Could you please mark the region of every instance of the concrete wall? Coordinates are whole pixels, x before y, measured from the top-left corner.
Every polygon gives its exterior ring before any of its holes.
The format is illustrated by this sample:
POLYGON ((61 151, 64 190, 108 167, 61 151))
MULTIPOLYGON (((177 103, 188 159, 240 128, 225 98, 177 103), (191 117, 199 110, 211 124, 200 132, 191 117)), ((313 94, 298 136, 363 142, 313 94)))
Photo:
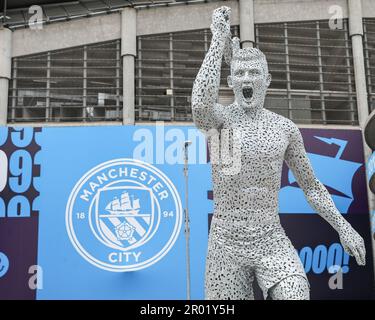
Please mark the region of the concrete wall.
MULTIPOLYGON (((13 32, 13 57, 36 53, 117 39, 121 38, 121 18, 119 13, 111 14, 49 24, 44 26, 43 30, 18 29, 13 32)), ((233 0, 208 3, 202 3, 164 7, 148 8, 137 10, 137 35, 143 35, 192 30, 196 29, 209 28, 211 14, 214 9, 222 5, 226 5, 232 8, 232 24, 239 25, 238 1, 233 0)), ((287 21, 296 21, 329 19, 332 15, 329 10, 330 6, 338 5, 342 8, 343 18, 347 18, 347 0, 254 0, 254 15, 255 23, 265 23, 287 21)), ((366 17, 375 17, 375 0, 363 0, 363 12, 366 17)))
MULTIPOLYGON (((280 0, 255 0, 254 3, 255 23, 269 23, 276 22, 295 21, 318 20, 328 19, 333 15, 329 12, 329 8, 335 5, 342 7, 343 18, 347 18, 348 14, 347 9, 347 0, 280 0)), ((375 14, 375 9, 373 13, 375 14)))
POLYGON ((207 3, 201 3, 193 5, 182 5, 170 7, 163 7, 138 10, 137 21, 137 35, 144 35, 156 33, 176 32, 180 31, 201 29, 205 28, 209 28, 211 21, 211 16, 214 9, 223 5, 230 7, 232 10, 232 16, 231 23, 238 26, 239 22, 238 1, 231 1, 207 3))
POLYGON ((120 13, 113 14, 73 20, 72 21, 60 22, 44 25, 42 30, 24 29, 18 29, 13 32, 13 57, 21 56, 41 52, 60 49, 112 40, 121 38, 121 20, 120 13))
POLYGON ((375 1, 373 0, 362 0, 362 11, 363 17, 375 17, 375 1))

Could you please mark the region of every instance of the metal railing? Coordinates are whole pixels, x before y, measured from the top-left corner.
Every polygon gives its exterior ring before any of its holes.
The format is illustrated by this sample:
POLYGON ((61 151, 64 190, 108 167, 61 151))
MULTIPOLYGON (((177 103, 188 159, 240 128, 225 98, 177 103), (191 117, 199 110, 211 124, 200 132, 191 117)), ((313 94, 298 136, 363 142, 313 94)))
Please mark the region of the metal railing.
MULTIPOLYGON (((211 41, 211 33, 208 29, 195 31, 172 33, 148 36, 141 36, 137 38, 136 81, 136 119, 139 121, 151 121, 155 120, 174 121, 192 121, 191 108, 191 93, 194 80, 198 72, 211 41)), ((226 85, 226 79, 229 74, 229 66, 223 65, 221 72, 221 83, 223 87, 226 85)), ((239 30, 238 25, 232 28, 232 34, 238 36, 239 30)))
POLYGON ((341 124, 358 125, 358 117, 356 103, 355 88, 351 44, 348 29, 348 21, 344 20, 342 29, 331 30, 327 21, 294 22, 256 25, 256 46, 264 52, 267 58, 272 79, 265 107, 289 118, 298 123, 319 124, 341 124))
POLYGON ((369 105, 369 112, 375 109, 375 18, 364 18, 363 21, 364 36, 363 37, 364 52, 365 64, 365 68, 367 84, 368 97, 369 105))
POLYGON ((122 73, 120 51, 120 40, 55 51, 29 56, 13 58, 12 77, 9 88, 9 95, 8 122, 48 122, 71 121, 111 121, 122 120, 122 73))
MULTIPOLYGON (((358 120, 351 46, 346 19, 341 30, 330 30, 327 21, 293 22, 255 25, 256 44, 266 55, 272 80, 265 102, 265 107, 298 123, 317 124, 337 124, 358 125, 358 120)), ((9 122, 109 121, 122 121, 122 86, 121 45, 120 40, 14 58, 12 69, 12 78, 9 89, 9 122)), ((191 108, 191 91, 194 80, 210 44, 211 34, 209 29, 192 31, 142 36, 137 37, 137 54, 135 66, 136 99, 135 103, 136 121, 192 121, 191 108)), ((370 102, 374 100, 372 93, 372 58, 373 44, 370 29, 365 34, 366 73, 368 81, 370 102)), ((233 100, 233 92, 227 87, 228 66, 223 62, 219 103, 230 104, 233 100)), ((232 35, 239 36, 239 26, 233 26, 232 35)), ((366 28, 370 28, 372 23, 367 23, 366 28)))
MULTIPOLYGON (((337 124, 358 125, 351 43, 348 30, 347 20, 343 20, 343 30, 331 30, 327 21, 317 21, 268 24, 259 24, 255 26, 256 34, 256 46, 266 54, 272 79, 265 103, 265 107, 289 118, 298 123, 319 124, 337 124)), ((136 65, 136 121, 164 120, 169 121, 191 121, 191 90, 193 82, 210 44, 211 36, 210 29, 195 31, 138 37, 138 51, 136 65)), ((229 67, 223 64, 221 75, 221 86, 219 102, 229 105, 233 100, 233 92, 227 87, 226 79, 229 74, 229 67)), ((231 32, 235 35, 239 35, 239 29, 236 25, 231 32)))

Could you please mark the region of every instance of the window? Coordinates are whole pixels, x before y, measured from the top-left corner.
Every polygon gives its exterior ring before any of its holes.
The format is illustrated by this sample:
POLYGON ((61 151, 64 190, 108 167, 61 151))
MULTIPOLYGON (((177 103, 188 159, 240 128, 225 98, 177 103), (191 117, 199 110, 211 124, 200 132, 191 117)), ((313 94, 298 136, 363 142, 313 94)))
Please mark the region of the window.
MULTIPOLYGON (((298 123, 319 124, 335 124, 358 125, 351 42, 349 36, 347 19, 343 21, 343 30, 331 30, 327 21, 290 22, 270 24, 259 24, 255 26, 256 36, 256 46, 264 52, 267 58, 272 80, 265 102, 265 107, 298 123)), ((114 41, 43 53, 13 59, 12 76, 9 89, 9 122, 110 121, 122 121, 122 74, 120 40, 114 41)), ((205 29, 192 31, 142 36, 137 37, 137 55, 135 63, 135 121, 192 121, 191 108, 191 94, 193 83, 211 42, 211 30, 205 29)), ((373 93, 374 73, 371 66, 375 63, 375 20, 365 19, 365 40, 366 72, 368 83, 370 104, 375 106, 375 97, 373 93)), ((222 63, 219 103, 230 104, 233 100, 233 91, 226 86, 230 67, 222 63)), ((239 26, 233 26, 232 36, 239 36, 239 26)))
MULTIPOLYGON (((156 120, 173 121, 192 121, 191 108, 191 95, 193 83, 208 49, 211 41, 211 31, 207 29, 195 31, 165 34, 149 36, 141 36, 137 38, 138 44, 136 64, 136 119, 139 121, 152 121, 156 120)), ((222 68, 221 77, 221 84, 225 88, 229 71, 229 67, 224 63, 222 68)), ((238 26, 232 28, 232 35, 238 35, 238 26)), ((227 90, 223 89, 224 95, 227 90)))
POLYGON ((106 121, 122 119, 122 78, 120 48, 120 40, 115 41, 60 50, 22 57, 13 58, 12 79, 9 86, 9 111, 8 118, 9 122, 48 122, 71 121, 106 121))
POLYGON ((301 22, 269 24, 262 24, 256 25, 256 44, 266 55, 272 80, 265 103, 265 107, 289 118, 298 123, 327 124, 345 124, 354 125, 358 124, 358 118, 355 98, 355 88, 351 44, 348 32, 347 22, 345 19, 342 30, 331 30, 327 21, 301 22))
POLYGON ((367 85, 370 112, 375 109, 375 87, 374 89, 375 81, 375 18, 367 18, 363 20, 364 36, 364 49, 365 65, 367 85))

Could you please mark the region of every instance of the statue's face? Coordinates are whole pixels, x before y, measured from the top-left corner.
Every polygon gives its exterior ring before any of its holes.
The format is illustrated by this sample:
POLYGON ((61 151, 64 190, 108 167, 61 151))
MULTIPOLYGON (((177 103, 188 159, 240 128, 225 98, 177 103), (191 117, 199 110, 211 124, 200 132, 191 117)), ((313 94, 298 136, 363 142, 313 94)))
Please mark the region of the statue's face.
POLYGON ((231 67, 231 76, 228 77, 228 85, 233 89, 235 97, 237 103, 245 109, 249 109, 262 108, 264 103, 266 92, 271 80, 270 75, 266 72, 267 68, 266 61, 260 57, 259 59, 239 60, 233 60, 231 67))

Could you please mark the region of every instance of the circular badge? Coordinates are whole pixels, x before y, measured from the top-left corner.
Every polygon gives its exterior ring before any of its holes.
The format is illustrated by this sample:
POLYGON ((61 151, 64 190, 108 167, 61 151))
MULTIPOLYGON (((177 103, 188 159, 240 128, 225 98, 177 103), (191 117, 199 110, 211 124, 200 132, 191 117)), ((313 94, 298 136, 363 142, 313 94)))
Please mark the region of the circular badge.
POLYGON ((7 272, 9 268, 9 261, 7 256, 2 252, 0 252, 0 278, 4 276, 7 272))
POLYGON ((74 247, 82 257, 92 264, 102 269, 119 272, 139 270, 150 266, 164 257, 174 244, 180 232, 182 220, 182 209, 180 197, 174 185, 166 175, 150 164, 132 159, 116 159, 101 164, 90 170, 77 182, 70 195, 66 210, 66 226, 69 237, 74 247))

